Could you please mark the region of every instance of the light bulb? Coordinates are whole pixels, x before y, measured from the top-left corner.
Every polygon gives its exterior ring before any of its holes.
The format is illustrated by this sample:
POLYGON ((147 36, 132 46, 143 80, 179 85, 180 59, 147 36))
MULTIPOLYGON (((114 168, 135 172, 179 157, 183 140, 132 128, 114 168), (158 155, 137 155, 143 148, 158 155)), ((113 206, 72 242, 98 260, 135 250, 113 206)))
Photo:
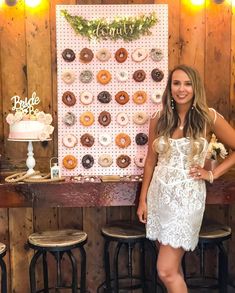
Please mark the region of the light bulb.
POLYGON ((30 7, 35 7, 40 4, 41 0, 25 0, 25 4, 30 7))

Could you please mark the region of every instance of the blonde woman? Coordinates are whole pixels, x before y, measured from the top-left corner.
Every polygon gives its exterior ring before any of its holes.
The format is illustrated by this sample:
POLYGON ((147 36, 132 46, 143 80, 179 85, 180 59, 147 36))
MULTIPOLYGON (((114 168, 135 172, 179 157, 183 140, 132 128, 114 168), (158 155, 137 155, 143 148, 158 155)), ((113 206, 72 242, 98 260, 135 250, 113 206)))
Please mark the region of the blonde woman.
POLYGON ((235 163, 235 131, 222 116, 213 109, 207 108, 205 91, 198 72, 194 69, 185 65, 178 65, 169 75, 168 82, 163 97, 163 107, 162 111, 155 113, 150 121, 148 154, 145 162, 144 175, 137 213, 139 219, 142 223, 146 223, 146 232, 147 238, 158 241, 160 246, 157 264, 158 273, 169 293, 187 293, 187 288, 181 270, 181 261, 185 251, 194 250, 198 242, 198 238, 205 207, 206 190, 205 181, 212 183, 231 168, 235 163), (211 132, 215 133, 219 140, 232 150, 224 161, 212 171, 207 171, 204 166, 208 145, 208 137, 211 132))

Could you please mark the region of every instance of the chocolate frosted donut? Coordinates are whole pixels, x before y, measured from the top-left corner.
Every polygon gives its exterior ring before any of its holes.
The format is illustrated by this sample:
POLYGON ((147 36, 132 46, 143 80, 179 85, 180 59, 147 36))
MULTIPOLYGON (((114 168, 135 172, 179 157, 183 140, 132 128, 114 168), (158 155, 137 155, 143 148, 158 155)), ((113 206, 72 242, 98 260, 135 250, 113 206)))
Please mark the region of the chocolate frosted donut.
POLYGON ((74 114, 71 112, 67 112, 63 118, 63 121, 66 125, 71 126, 75 124, 76 122, 76 118, 75 114, 74 114))
POLYGON ((129 156, 125 155, 120 155, 116 160, 117 165, 121 168, 125 168, 129 166, 131 162, 131 158, 129 156))
POLYGON ((89 169, 93 166, 94 162, 94 158, 90 155, 88 154, 84 156, 83 155, 82 161, 82 165, 85 169, 89 169))
POLYGON ((72 106, 76 103, 76 99, 75 95, 71 92, 69 91, 67 91, 63 94, 62 99, 63 103, 68 106, 72 106))
POLYGON ((103 111, 99 114, 98 121, 102 126, 107 126, 109 125, 111 121, 111 117, 110 113, 106 111, 103 111))
POLYGON ((136 144, 139 145, 145 145, 148 141, 148 136, 144 133, 138 133, 135 138, 136 144))
POLYGON ((103 91, 99 93, 97 97, 97 99, 100 101, 98 102, 105 103, 109 103, 111 100, 111 94, 107 91, 103 91))
POLYGON ((82 145, 82 146, 91 147, 94 143, 94 137, 88 133, 83 134, 80 138, 80 141, 82 145))
POLYGON ((141 82, 145 80, 146 76, 146 74, 144 70, 136 70, 133 75, 133 79, 137 82, 141 82))
POLYGON ((117 62, 121 63, 125 62, 128 56, 128 53, 126 49, 125 48, 121 48, 117 50, 115 54, 115 58, 117 61, 117 62))
POLYGON ((69 48, 65 49, 62 53, 62 56, 65 61, 67 62, 71 62, 75 60, 75 54, 73 50, 71 49, 67 49, 69 48))
POLYGON ((79 80, 83 83, 90 83, 92 81, 93 75, 91 71, 89 70, 84 70, 80 73, 79 78, 79 80))
POLYGON ((152 70, 151 75, 152 79, 157 82, 159 82, 164 78, 164 74, 163 71, 162 71, 157 68, 156 68, 152 70))
POLYGON ((91 49, 87 48, 83 48, 80 52, 79 55, 80 61, 84 63, 88 63, 91 62, 94 56, 94 55, 91 49))

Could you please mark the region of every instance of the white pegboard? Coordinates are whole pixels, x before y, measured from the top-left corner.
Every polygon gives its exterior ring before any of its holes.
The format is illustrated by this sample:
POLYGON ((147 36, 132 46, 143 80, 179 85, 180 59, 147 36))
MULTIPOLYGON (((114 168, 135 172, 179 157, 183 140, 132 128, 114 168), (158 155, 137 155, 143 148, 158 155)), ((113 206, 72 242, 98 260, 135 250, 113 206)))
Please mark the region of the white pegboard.
POLYGON ((79 174, 86 175, 137 175, 142 174, 143 170, 137 167, 134 162, 134 157, 138 154, 147 153, 147 145, 143 146, 136 145, 135 140, 135 135, 140 132, 148 133, 148 123, 141 126, 136 125, 132 121, 133 114, 138 111, 144 111, 150 115, 158 109, 159 105, 152 103, 150 97, 154 90, 158 89, 163 91, 166 85, 168 70, 168 12, 167 5, 158 4, 156 5, 57 5, 56 10, 56 30, 57 36, 58 96, 58 146, 59 162, 62 167, 62 176, 75 176, 79 174), (72 15, 79 15, 87 19, 95 18, 104 18, 111 22, 117 16, 121 17, 128 16, 132 17, 144 14, 148 15, 155 10, 159 22, 151 29, 152 34, 131 42, 125 42, 119 39, 115 42, 110 40, 102 41, 91 41, 76 34, 71 26, 61 14, 60 11, 65 9, 72 15), (84 64, 79 61, 78 53, 85 47, 90 48, 94 54, 101 48, 106 48, 111 51, 112 57, 108 62, 101 62, 95 57, 90 63, 84 64), (131 58, 131 53, 138 47, 143 48, 149 51, 153 48, 161 48, 164 54, 164 58, 160 62, 155 62, 148 56, 143 62, 139 63, 134 62, 131 58), (131 138, 131 144, 128 148, 122 149, 115 145, 115 136, 121 132, 126 132, 131 138), (99 84, 96 80, 96 73, 102 69, 107 69, 112 75, 112 81, 106 85, 99 84), (88 127, 82 126, 79 121, 80 115, 86 111, 91 111, 95 117, 95 123, 88 127), (65 155, 74 155, 78 160, 78 164, 76 168, 72 170, 68 170, 63 167, 62 161, 65 155), (141 105, 136 105, 132 100, 132 95, 138 90, 143 90, 147 92, 148 98, 147 102, 141 105), (62 142, 63 136, 69 133, 74 135, 78 138, 78 143, 74 148, 70 149, 66 148, 62 142), (62 101, 62 96, 65 91, 70 91, 74 93, 76 97, 76 104, 71 107, 66 106, 62 101), (118 63, 113 56, 119 47, 124 47, 130 55, 124 63, 118 63), (94 75, 92 82, 88 84, 81 83, 79 80, 79 74, 83 69, 88 69, 92 71, 94 75), (110 112, 112 119, 111 123, 106 127, 101 126, 98 122, 98 115, 104 110, 110 112), (116 165, 116 159, 120 154, 125 154, 131 157, 131 163, 127 168, 122 169, 116 165), (83 147, 80 142, 81 135, 87 132, 94 136, 95 142, 91 148, 83 147), (91 91, 94 95, 94 101, 89 105, 84 105, 80 102, 79 94, 86 90, 91 91), (117 92, 122 90, 126 91, 130 97, 130 101, 123 106, 116 102, 114 97, 117 92), (113 164, 109 167, 101 167, 98 163, 98 157, 103 154, 110 154, 113 159, 113 164), (75 72, 76 78, 75 82, 69 85, 63 82, 62 75, 65 70, 71 70, 75 72), (121 126, 116 123, 115 117, 120 112, 124 112, 128 114, 130 121, 127 126, 121 126), (104 90, 110 92, 112 96, 111 102, 107 104, 100 103, 97 99, 97 94, 104 90), (76 59, 72 62, 65 62, 62 56, 62 51, 67 48, 72 49, 76 54, 76 59), (112 138, 112 143, 106 147, 102 146, 98 141, 98 137, 101 132, 108 133, 112 138), (94 164, 92 168, 88 169, 83 168, 81 161, 83 156, 90 153, 94 158, 94 164), (66 126, 63 122, 63 117, 68 112, 73 112, 77 118, 77 122, 72 126, 66 126), (151 75, 151 70, 157 67, 164 72, 164 79, 157 83, 152 80, 151 75), (144 82, 138 83, 133 80, 132 75, 137 69, 143 69, 146 73, 146 78, 144 82), (129 74, 128 81, 124 83, 118 82, 115 77, 115 73, 121 69, 127 70, 129 74))

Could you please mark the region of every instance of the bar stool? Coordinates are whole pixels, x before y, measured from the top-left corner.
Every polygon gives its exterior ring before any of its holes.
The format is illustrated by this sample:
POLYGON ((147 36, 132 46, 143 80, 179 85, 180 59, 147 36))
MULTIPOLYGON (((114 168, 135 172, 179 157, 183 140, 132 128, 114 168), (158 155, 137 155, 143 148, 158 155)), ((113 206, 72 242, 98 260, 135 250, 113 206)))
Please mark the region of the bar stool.
POLYGON ((30 285, 31 293, 43 292, 48 293, 50 289, 70 288, 72 293, 78 293, 77 265, 77 261, 72 252, 73 249, 78 249, 80 253, 80 292, 85 293, 86 281, 86 253, 83 247, 87 240, 87 235, 85 232, 78 230, 71 230, 67 229, 65 230, 51 231, 47 231, 36 233, 31 234, 28 238, 29 247, 35 250, 36 252, 32 258, 30 264, 29 272, 30 278, 30 285), (72 270, 72 281, 70 286, 62 286, 62 270, 61 261, 64 254, 68 255, 71 264, 72 270), (48 275, 47 256, 47 252, 51 253, 55 258, 56 262, 57 280, 54 288, 49 288, 48 283, 48 275), (39 290, 36 289, 36 263, 40 256, 42 256, 43 266, 43 276, 44 288, 39 290))
MULTIPOLYGON (((191 289, 196 289, 200 288, 204 289, 219 289, 219 293, 227 293, 228 269, 228 258, 227 253, 223 244, 225 240, 230 239, 232 234, 230 227, 216 223, 207 223, 202 226, 199 236, 199 241, 198 246, 200 258, 200 275, 197 277, 186 277, 187 286, 191 289), (207 276, 205 270, 205 251, 211 247, 216 247, 217 249, 218 261, 217 259, 218 267, 218 273, 217 277, 207 276)), ((185 264, 182 265, 185 267, 185 264)))
POLYGON ((105 226, 101 228, 101 233, 104 238, 104 258, 105 280, 97 289, 97 293, 99 293, 101 288, 107 293, 116 293, 121 292, 118 290, 133 290, 142 289, 143 293, 149 292, 147 289, 147 281, 145 267, 145 255, 146 251, 151 252, 151 258, 154 263, 153 268, 151 271, 151 282, 152 280, 151 292, 156 292, 158 286, 157 281, 156 262, 157 256, 155 243, 145 238, 145 229, 142 225, 123 221, 118 221, 105 226), (122 247, 127 249, 127 273, 119 274, 119 255, 122 247), (134 251, 139 254, 140 266, 140 272, 137 276, 133 274, 133 255, 134 251), (115 248, 112 269, 110 263, 110 253, 111 243, 113 243, 115 248))
POLYGON ((0 243, 0 259, 1 275, 1 292, 3 293, 7 293, 7 276, 6 265, 3 259, 3 258, 6 254, 6 245, 2 243, 0 243))

